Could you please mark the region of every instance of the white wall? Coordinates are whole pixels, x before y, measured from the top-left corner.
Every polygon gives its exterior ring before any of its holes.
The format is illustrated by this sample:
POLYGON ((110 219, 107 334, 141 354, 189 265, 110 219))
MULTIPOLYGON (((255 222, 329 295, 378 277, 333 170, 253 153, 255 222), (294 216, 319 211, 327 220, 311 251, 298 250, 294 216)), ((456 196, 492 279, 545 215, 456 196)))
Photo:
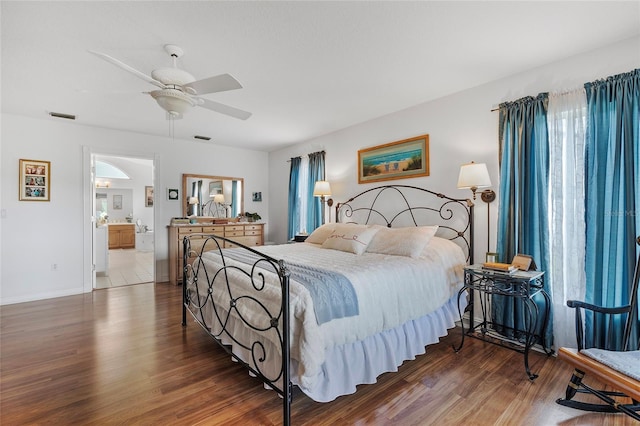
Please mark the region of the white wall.
MULTIPOLYGON (((89 127, 48 117, 41 120, 2 113, 0 148, 1 181, 0 186, 0 304, 12 303, 81 293, 86 286, 82 260, 87 251, 84 220, 91 210, 85 208, 84 197, 83 145, 95 153, 157 158, 155 190, 156 270, 157 282, 168 278, 166 225, 172 217, 182 215, 180 202, 166 200, 166 188, 181 188, 181 173, 244 177, 245 211, 259 212, 267 223, 267 240, 285 242, 287 232, 287 193, 290 157, 326 149, 327 177, 332 184, 333 198, 339 201, 374 185, 358 185, 356 162, 359 149, 426 133, 430 134, 430 176, 393 182, 422 186, 458 197, 464 197, 468 192, 456 189, 456 182, 460 164, 473 160, 487 163, 496 190, 498 182, 497 134, 498 113, 489 111, 500 103, 541 92, 572 88, 587 82, 640 67, 640 36, 614 45, 398 112, 268 154, 261 152, 209 145, 201 143, 89 127), (20 158, 51 160, 51 202, 18 202, 18 162, 20 158), (263 192, 263 201, 257 204, 251 200, 251 192, 263 192), (56 272, 51 269, 52 263, 58 265, 56 272)), ((486 207, 478 201, 476 259, 482 259, 486 250, 486 207)), ((491 205, 494 231, 497 202, 491 205)))
MULTIPOLYGON (((0 159, 1 163, 0 216, 1 253, 0 304, 12 303, 81 293, 86 286, 86 274, 83 268, 83 259, 90 248, 86 241, 86 219, 92 211, 85 208, 85 178, 83 145, 92 153, 152 158, 157 158, 156 166, 157 176, 155 184, 156 281, 168 280, 168 239, 166 227, 171 217, 183 215, 180 201, 167 201, 166 188, 182 188, 182 173, 188 173, 244 177, 247 195, 254 191, 267 191, 268 165, 268 154, 263 152, 216 146, 193 141, 179 140, 85 126, 48 117, 41 120, 2 113, 0 159), (18 201, 18 161, 22 158, 51 161, 51 202, 32 202, 18 201), (52 264, 57 264, 57 270, 52 270, 52 264)), ((264 212, 263 217, 268 223, 268 198, 256 207, 245 195, 245 209, 264 212)))
MULTIPOLYGON (((469 196, 470 191, 456 189, 459 166, 470 161, 487 163, 494 190, 499 193, 498 151, 498 112, 490 112, 500 103, 539 93, 574 88, 590 81, 631 70, 640 67, 640 38, 633 38, 599 50, 587 53, 501 80, 385 116, 272 153, 269 157, 270 167, 269 189, 270 203, 270 238, 277 242, 285 242, 287 235, 287 190, 290 158, 325 149, 327 178, 331 184, 334 200, 340 201, 378 184, 358 185, 357 180, 357 150, 424 134, 430 134, 430 176, 403 180, 388 181, 382 183, 399 183, 423 187, 458 198, 469 196)), ((487 246, 487 205, 478 199, 476 205, 476 260, 484 259, 487 246)), ((497 201, 491 204, 491 250, 495 249, 496 218, 499 195, 497 201)))

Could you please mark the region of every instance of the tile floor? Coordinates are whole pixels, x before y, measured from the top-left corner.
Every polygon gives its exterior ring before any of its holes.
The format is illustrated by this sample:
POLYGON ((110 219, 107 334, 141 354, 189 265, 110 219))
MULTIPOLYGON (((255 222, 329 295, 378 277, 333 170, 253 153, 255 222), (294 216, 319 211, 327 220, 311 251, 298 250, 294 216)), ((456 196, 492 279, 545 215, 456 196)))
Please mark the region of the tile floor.
POLYGON ((134 249, 111 249, 109 252, 109 267, 107 276, 102 276, 98 275, 96 278, 96 288, 100 289, 148 282, 152 282, 154 278, 154 251, 141 251, 134 249))

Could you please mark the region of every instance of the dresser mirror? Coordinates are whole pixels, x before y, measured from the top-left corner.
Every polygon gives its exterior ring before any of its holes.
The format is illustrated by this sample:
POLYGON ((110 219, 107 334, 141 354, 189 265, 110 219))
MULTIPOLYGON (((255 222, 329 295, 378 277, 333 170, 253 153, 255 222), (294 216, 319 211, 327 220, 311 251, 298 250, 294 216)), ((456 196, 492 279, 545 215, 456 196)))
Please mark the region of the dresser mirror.
POLYGON ((202 175, 188 174, 183 174, 182 187, 182 198, 183 216, 200 216, 226 218, 237 217, 239 214, 244 212, 244 198, 243 194, 244 186, 244 178, 202 175))

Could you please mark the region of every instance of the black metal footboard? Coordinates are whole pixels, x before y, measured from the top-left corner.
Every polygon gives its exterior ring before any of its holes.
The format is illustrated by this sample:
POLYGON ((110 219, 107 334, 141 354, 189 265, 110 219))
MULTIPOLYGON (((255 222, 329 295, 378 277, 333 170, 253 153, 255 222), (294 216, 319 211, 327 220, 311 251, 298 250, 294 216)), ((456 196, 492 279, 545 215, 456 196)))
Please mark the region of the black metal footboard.
MULTIPOLYGON (((183 240, 183 325, 186 325, 187 309, 196 320, 230 355, 283 397, 283 424, 290 425, 292 394, 292 387, 290 370, 291 352, 290 347, 291 331, 297 324, 290 324, 289 290, 289 271, 285 263, 230 240, 213 235, 193 234, 183 240), (223 249, 231 244, 238 249, 223 249)), ((387 185, 368 189, 342 203, 336 203, 335 221, 400 227, 438 225, 437 236, 448 239, 459 245, 466 254, 469 263, 473 263, 474 244, 473 201, 454 198, 422 188, 404 185, 387 185)))
POLYGON ((283 398, 283 424, 289 425, 293 386, 290 379, 290 342, 289 287, 289 273, 283 261, 272 258, 246 246, 233 242, 234 249, 223 249, 228 239, 213 235, 193 234, 183 239, 183 300, 182 325, 186 326, 187 310, 209 335, 228 353, 283 398), (234 335, 234 329, 237 325, 251 330, 251 334, 234 335), (244 262, 239 262, 237 256, 231 256, 231 251, 242 255, 244 262))

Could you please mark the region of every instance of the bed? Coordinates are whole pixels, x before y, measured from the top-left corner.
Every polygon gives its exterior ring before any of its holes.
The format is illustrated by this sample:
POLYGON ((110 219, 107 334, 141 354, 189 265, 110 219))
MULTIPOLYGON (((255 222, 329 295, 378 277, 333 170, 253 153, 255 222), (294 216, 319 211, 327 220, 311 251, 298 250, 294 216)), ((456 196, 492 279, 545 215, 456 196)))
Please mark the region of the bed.
POLYGON ((375 383, 380 374, 395 371, 404 362, 424 353, 427 345, 435 343, 454 326, 465 306, 464 297, 459 303, 457 295, 462 286, 464 265, 473 262, 473 203, 469 200, 452 198, 426 189, 403 185, 387 185, 367 190, 335 206, 335 222, 326 224, 314 231, 304 242, 254 248, 246 247, 219 236, 206 236, 206 243, 192 250, 189 237, 184 239, 183 312, 182 323, 186 326, 187 312, 237 361, 283 398, 283 424, 289 424, 293 385, 315 401, 324 402, 355 392, 358 385, 375 383), (223 248, 233 243, 235 248, 223 248))

